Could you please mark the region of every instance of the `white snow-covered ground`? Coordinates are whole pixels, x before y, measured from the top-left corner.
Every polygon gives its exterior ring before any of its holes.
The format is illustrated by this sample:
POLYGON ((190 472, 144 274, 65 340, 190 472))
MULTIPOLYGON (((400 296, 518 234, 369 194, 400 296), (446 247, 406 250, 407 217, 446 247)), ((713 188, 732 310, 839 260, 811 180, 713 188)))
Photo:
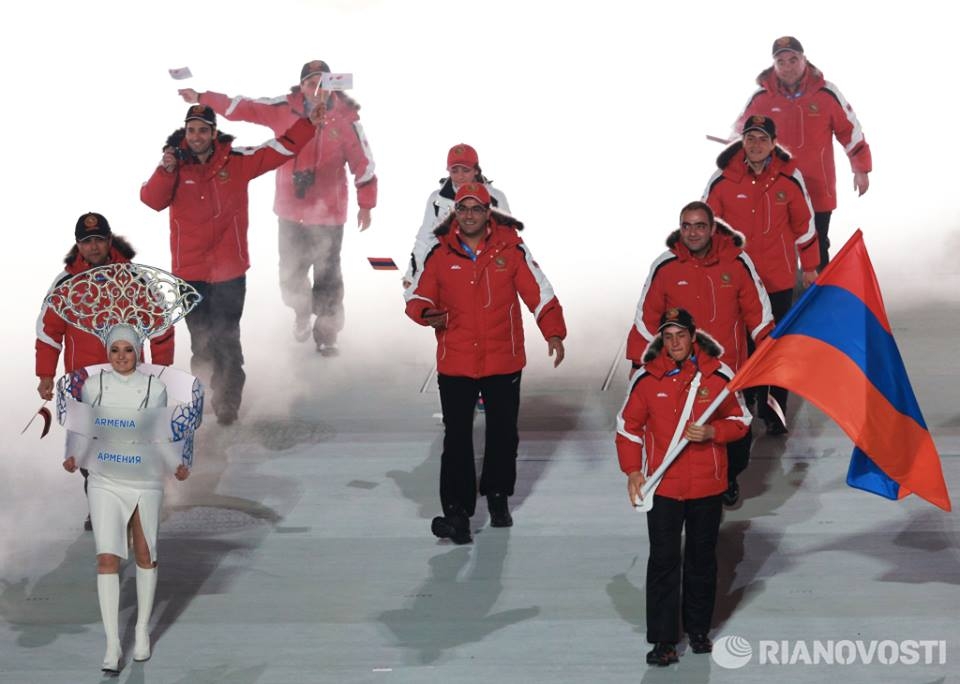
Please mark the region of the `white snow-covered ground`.
MULTIPOLYGON (((913 497, 895 504, 846 487, 843 481, 851 443, 822 413, 795 400, 788 440, 758 436, 741 507, 726 514, 721 533, 721 576, 715 634, 744 637, 758 655, 743 669, 729 670, 692 653, 665 671, 643 665, 646 537, 642 518, 628 509, 613 447, 613 418, 623 398, 627 365, 620 363, 608 392, 600 389, 620 350, 646 271, 685 202, 699 197, 720 148, 703 134, 726 135, 777 35, 793 34, 856 107, 877 166, 867 196, 854 198, 842 155, 834 245, 862 227, 914 389, 941 453, 948 487, 960 481, 960 426, 952 345, 960 330, 958 212, 950 162, 959 155, 949 118, 958 96, 943 84, 952 63, 953 23, 932 1, 884 9, 862 2, 751 9, 735 3, 697 3, 654 9, 603 0, 593 3, 294 2, 274 3, 58 4, 5 9, 8 33, 23 36, 0 44, 8 161, 0 166, 6 239, 0 432, 7 444, 0 488, 0 681, 32 684, 97 681, 103 641, 96 600, 93 537, 79 528, 85 511, 79 480, 61 471, 62 432, 18 434, 39 403, 33 371, 34 317, 83 211, 102 211, 148 263, 168 267, 166 217, 139 204, 138 189, 158 160, 161 143, 183 118, 178 85, 258 96, 279 94, 296 81, 301 63, 317 56, 354 75, 362 119, 376 157, 381 193, 369 232, 348 234, 344 249, 348 321, 340 359, 324 359, 291 339, 292 319, 277 293, 272 177, 251 184, 251 268, 243 330, 248 382, 239 424, 224 430, 211 421, 200 430, 198 464, 189 481, 167 488, 152 661, 126 667, 123 682, 613 682, 629 677, 655 682, 957 681, 960 538, 955 517, 913 497), (428 533, 437 504, 440 433, 435 385, 420 393, 432 363, 432 336, 403 317, 398 274, 370 270, 367 256, 405 257, 449 147, 461 140, 477 146, 484 167, 528 226, 524 236, 556 288, 569 318, 568 360, 554 371, 528 317, 528 367, 522 383, 520 478, 512 530, 490 530, 483 511, 475 517, 476 543, 454 549, 428 533), (946 641, 945 663, 918 664, 760 665, 759 640, 946 641), (172 82, 165 69, 189 65, 193 81, 172 82)), ((267 139, 266 129, 225 122, 220 127, 252 145, 267 139)), ((131 633, 135 592, 129 575, 122 588, 122 622, 131 633)), ((188 367, 188 335, 178 330, 178 366, 188 367)))

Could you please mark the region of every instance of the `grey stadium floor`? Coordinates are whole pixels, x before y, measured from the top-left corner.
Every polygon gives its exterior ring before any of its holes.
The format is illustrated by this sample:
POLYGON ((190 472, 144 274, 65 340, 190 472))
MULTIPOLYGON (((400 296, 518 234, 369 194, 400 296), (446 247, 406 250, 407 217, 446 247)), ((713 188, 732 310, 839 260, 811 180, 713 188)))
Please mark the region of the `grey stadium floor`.
MULTIPOLYGON (((225 429, 208 420, 198 435, 198 463, 189 481, 169 484, 161 528, 159 589, 153 619, 154 656, 146 663, 126 663, 119 682, 160 684, 331 682, 716 682, 959 682, 960 538, 956 518, 915 497, 894 503, 847 487, 843 481, 851 443, 822 413, 797 398, 791 403, 789 437, 756 436, 752 465, 742 479, 745 502, 724 514, 720 540, 720 575, 713 637, 735 636, 754 653, 745 666, 730 670, 709 656, 682 651, 679 664, 661 670, 644 665, 644 578, 647 544, 643 517, 629 509, 613 446, 613 424, 626 384, 626 363, 616 365, 609 389, 601 389, 623 335, 616 325, 592 339, 571 338, 567 363, 554 372, 527 320, 530 363, 524 376, 518 492, 511 502, 515 527, 491 529, 483 505, 473 520, 475 544, 459 548, 430 536, 429 521, 437 512, 440 428, 436 387, 428 381, 431 341, 418 330, 419 354, 376 362, 349 347, 336 359, 319 359, 308 345, 297 347, 290 362, 272 366, 270 381, 290 384, 285 401, 267 401, 266 364, 248 359, 250 378, 240 423, 225 429), (913 664, 905 657, 910 641, 936 643, 913 664), (819 646, 830 650, 834 663, 804 661, 819 646)), ((7 684, 98 682, 103 639, 96 599, 93 538, 79 528, 84 510, 78 481, 63 477, 46 495, 59 510, 58 523, 26 536, 7 524, 2 530, 6 554, 0 583, 0 682, 7 684)), ((942 341, 958 336, 957 308, 887 305, 922 409, 941 452, 948 486, 960 482, 960 414, 954 401, 958 371, 942 341)), ((132 568, 127 565, 121 587, 121 626, 127 658, 132 650, 135 592, 132 568)))

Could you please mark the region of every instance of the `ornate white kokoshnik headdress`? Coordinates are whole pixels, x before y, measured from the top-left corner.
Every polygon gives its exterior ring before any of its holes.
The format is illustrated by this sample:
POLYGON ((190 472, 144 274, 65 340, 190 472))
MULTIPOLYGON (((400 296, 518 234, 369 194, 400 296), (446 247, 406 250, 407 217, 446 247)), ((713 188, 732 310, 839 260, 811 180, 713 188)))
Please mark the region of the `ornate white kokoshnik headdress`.
POLYGON ((141 340, 155 336, 171 327, 188 314, 203 299, 196 289, 176 276, 155 267, 128 262, 98 267, 76 274, 54 288, 47 296, 47 302, 56 313, 70 324, 94 334, 105 344, 110 331, 116 325, 127 325, 133 328, 141 340))

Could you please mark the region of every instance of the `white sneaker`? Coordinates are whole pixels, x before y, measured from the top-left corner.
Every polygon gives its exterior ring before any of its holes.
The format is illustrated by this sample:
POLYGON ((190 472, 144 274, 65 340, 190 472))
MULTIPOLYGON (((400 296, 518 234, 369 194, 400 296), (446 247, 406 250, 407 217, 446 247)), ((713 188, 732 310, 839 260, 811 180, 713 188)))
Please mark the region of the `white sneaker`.
POLYGON ((334 357, 339 355, 339 350, 336 344, 318 343, 317 346, 317 350, 322 356, 327 357, 334 357))
POLYGON ((311 337, 312 331, 310 316, 304 318, 296 317, 293 332, 294 337, 297 342, 305 342, 311 337))

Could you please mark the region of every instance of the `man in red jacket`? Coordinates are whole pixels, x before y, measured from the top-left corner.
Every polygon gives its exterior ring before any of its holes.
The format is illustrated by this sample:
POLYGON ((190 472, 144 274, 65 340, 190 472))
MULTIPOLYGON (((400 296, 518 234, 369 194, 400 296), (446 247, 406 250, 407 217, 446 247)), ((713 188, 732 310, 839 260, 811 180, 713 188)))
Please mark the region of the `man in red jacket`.
POLYGON ((440 495, 444 515, 433 519, 432 533, 461 545, 472 541, 469 518, 475 513, 477 486, 472 438, 474 410, 481 392, 486 406, 486 443, 479 485, 480 494, 486 496, 493 528, 513 525, 507 502, 515 487, 521 371, 525 364, 524 338, 518 296, 534 314, 556 368, 563 359, 566 330, 562 309, 552 287, 517 233, 523 224, 490 208, 491 197, 483 183, 466 183, 456 191, 454 212, 433 231, 439 241, 427 255, 417 286, 405 292, 407 316, 422 325, 435 328, 437 341, 437 375, 445 430, 440 475, 440 495))
POLYGON ((245 274, 250 265, 247 243, 248 215, 248 185, 251 180, 289 161, 312 140, 322 119, 322 112, 316 109, 309 119, 299 118, 282 136, 256 148, 234 148, 231 144, 233 137, 217 132, 215 112, 208 106, 194 105, 187 110, 184 126, 168 138, 160 164, 141 188, 141 201, 158 211, 169 208, 172 272, 195 287, 203 299, 185 320, 191 335, 192 367, 194 374, 206 377, 208 367, 212 366, 210 385, 214 392, 211 402, 220 424, 229 425, 237 419, 245 378, 240 333, 240 323, 246 292, 245 274))
MULTIPOLYGON (((772 118, 757 115, 749 118, 744 125, 741 141, 732 144, 717 157, 717 170, 709 180, 703 198, 717 216, 745 236, 745 250, 751 258, 768 293, 774 320, 778 323, 791 307, 797 278, 798 253, 804 288, 814 282, 819 258, 812 208, 803 178, 787 151, 777 144, 777 129, 772 118)), ((787 427, 776 413, 767 406, 765 391, 758 396, 758 411, 767 424, 768 434, 781 435, 787 433, 787 427)), ((785 413, 788 394, 784 388, 774 387, 771 392, 785 413)))
MULTIPOLYGON (((43 400, 53 400, 54 381, 62 350, 64 372, 69 373, 86 366, 108 362, 104 343, 93 334, 68 323, 49 306, 45 298, 36 324, 35 363, 36 374, 39 379, 38 392, 43 400)), ((135 255, 134 249, 123 237, 114 235, 108 221, 102 214, 90 212, 80 216, 75 225, 75 243, 64 259, 65 268, 55 278, 48 293, 60 286, 68 278, 93 268, 110 264, 129 262, 135 255)), ((160 365, 172 365, 174 358, 174 329, 170 328, 150 340, 151 362, 160 365)), ((81 469, 86 490, 86 469, 81 469)), ((84 529, 91 529, 88 515, 84 529)))
MULTIPOLYGON (((667 250, 653 262, 638 303, 635 321, 629 333, 626 354, 635 369, 640 367, 646 346, 656 338, 658 326, 664 313, 673 308, 685 308, 698 322, 699 326, 722 346, 721 360, 736 372, 747 358, 747 337, 759 344, 773 329, 774 323, 769 298, 751 259, 744 250, 744 237, 716 219, 708 204, 697 201, 685 205, 680 214, 680 226, 667 237, 667 250)), ((738 475, 748 466, 752 439, 748 432, 743 438, 727 445, 729 461, 727 490, 723 502, 730 507, 739 501, 738 475)))
POLYGON ((725 444, 742 437, 748 431, 751 417, 738 393, 730 394, 701 427, 694 424, 732 378, 731 370, 719 361, 720 350, 715 341, 704 333, 698 333, 692 316, 683 309, 672 308, 662 315, 657 336, 643 355, 644 364, 633 377, 627 398, 617 421, 616 447, 621 470, 626 474, 630 503, 636 505, 646 479, 662 463, 671 443, 685 437, 690 443, 666 471, 656 490, 647 521, 650 549, 646 578, 646 638, 654 647, 646 656, 647 664, 665 666, 678 660, 676 647, 680 633, 680 617, 693 653, 707 653, 713 649, 709 636, 715 599, 717 568, 716 547, 722 510, 721 495, 727 486, 727 458, 725 444), (685 527, 686 545, 681 553, 681 537, 685 527))
POLYGON ((279 219, 279 279, 283 302, 295 312, 294 338, 305 342, 312 334, 318 350, 324 357, 338 354, 337 338, 344 325, 344 287, 340 259, 348 196, 346 166, 352 172, 358 206, 357 222, 361 232, 370 226, 372 209, 377 201, 377 182, 374 159, 359 119, 360 106, 342 91, 330 91, 320 87, 323 75, 330 72, 330 67, 320 59, 302 65, 299 83, 285 96, 257 99, 184 89, 179 91, 186 102, 208 105, 229 120, 250 122, 270 127, 278 136, 296 120, 317 109, 323 110, 323 130, 289 162, 277 169, 274 211, 279 219), (311 314, 317 316, 311 326, 311 314))
POLYGON ((789 150, 802 174, 811 198, 819 241, 819 271, 829 262, 829 244, 828 233, 831 214, 836 207, 836 174, 833 145, 834 136, 843 147, 852 167, 854 188, 861 196, 868 190, 872 161, 870 148, 866 141, 858 118, 836 85, 826 80, 820 70, 807 61, 800 41, 789 35, 774 40, 772 51, 774 63, 758 75, 756 81, 759 87, 750 98, 736 125, 736 131, 753 115, 770 116, 776 123, 782 144, 789 150))

